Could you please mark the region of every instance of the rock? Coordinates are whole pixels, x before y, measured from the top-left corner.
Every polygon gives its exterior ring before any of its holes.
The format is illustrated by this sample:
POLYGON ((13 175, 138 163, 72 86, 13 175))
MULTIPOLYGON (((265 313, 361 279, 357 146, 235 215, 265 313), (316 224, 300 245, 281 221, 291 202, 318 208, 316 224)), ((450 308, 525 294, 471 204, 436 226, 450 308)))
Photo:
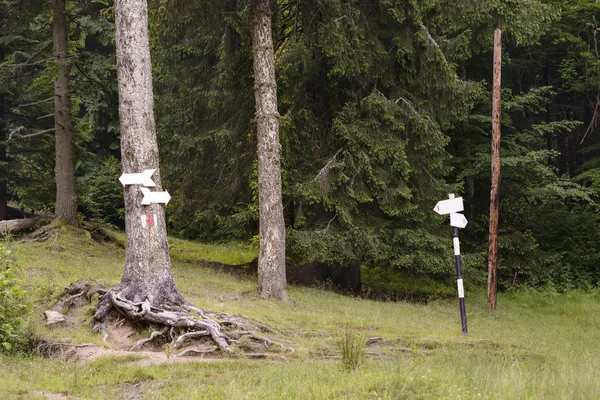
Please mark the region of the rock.
POLYGON ((65 316, 59 312, 51 310, 47 310, 43 312, 45 316, 47 321, 46 324, 48 325, 52 325, 64 322, 66 321, 65 316))

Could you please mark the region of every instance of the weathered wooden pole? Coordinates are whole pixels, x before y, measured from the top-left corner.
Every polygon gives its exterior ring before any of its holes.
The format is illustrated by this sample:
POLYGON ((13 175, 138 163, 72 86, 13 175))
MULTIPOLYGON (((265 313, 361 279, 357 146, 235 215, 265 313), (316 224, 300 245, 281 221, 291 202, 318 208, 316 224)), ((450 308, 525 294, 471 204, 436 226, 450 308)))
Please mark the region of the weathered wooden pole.
POLYGON ((493 90, 492 123, 491 160, 491 181, 490 204, 489 235, 488 272, 488 302, 490 309, 496 310, 497 274, 498 244, 499 207, 500 197, 500 169, 501 119, 501 30, 496 28, 494 34, 493 73, 493 90))

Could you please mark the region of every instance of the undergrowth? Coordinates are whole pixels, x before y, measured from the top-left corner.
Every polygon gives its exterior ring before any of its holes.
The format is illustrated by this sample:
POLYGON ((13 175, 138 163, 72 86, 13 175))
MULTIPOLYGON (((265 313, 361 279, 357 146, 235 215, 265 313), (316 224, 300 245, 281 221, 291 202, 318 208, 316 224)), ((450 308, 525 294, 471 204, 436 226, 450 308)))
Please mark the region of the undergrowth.
POLYGON ((29 315, 30 309, 25 303, 25 293, 21 287, 21 283, 17 276, 16 270, 18 266, 12 256, 12 251, 8 243, 0 243, 0 350, 5 353, 23 350, 29 338, 29 315))

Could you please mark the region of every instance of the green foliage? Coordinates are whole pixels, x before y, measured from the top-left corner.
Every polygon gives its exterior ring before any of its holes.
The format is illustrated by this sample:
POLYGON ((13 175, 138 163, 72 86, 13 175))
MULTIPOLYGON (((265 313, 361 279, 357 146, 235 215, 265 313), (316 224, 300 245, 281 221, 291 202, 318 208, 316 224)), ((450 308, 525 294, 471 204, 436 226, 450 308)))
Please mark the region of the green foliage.
POLYGON ((114 157, 110 157, 97 165, 93 170, 83 177, 78 179, 78 194, 79 192, 78 204, 88 213, 93 217, 117 227, 124 227, 124 215, 123 194, 122 187, 119 183, 118 179, 122 172, 121 162, 114 157))
MULTIPOLYGON (((76 174, 83 177, 94 165, 96 155, 103 159, 112 154, 118 154, 118 129, 114 37, 114 25, 108 12, 113 5, 98 1, 79 3, 67 1, 70 75, 70 92, 76 162, 76 174)), ((2 103, 0 110, 0 141, 6 140, 7 132, 15 131, 23 136, 53 127, 53 84, 56 72, 56 64, 52 59, 52 12, 48 2, 29 1, 26 7, 12 5, 0 14, 0 96, 2 103), (16 68, 9 64, 22 64, 16 68)), ((54 172, 54 139, 51 131, 47 134, 9 141, 6 145, 7 154, 5 168, 2 175, 7 181, 9 196, 22 205, 37 210, 47 210, 52 208, 55 197, 54 172)))
POLYGON ((21 288, 21 284, 15 272, 17 266, 12 256, 10 248, 5 243, 0 246, 0 352, 15 352, 23 349, 29 338, 29 308, 25 303, 25 293, 21 288))
MULTIPOLYGON (((513 95, 506 89, 503 94, 503 125, 500 198, 499 270, 501 286, 505 288, 525 284, 537 286, 549 285, 561 289, 594 285, 598 282, 597 256, 599 249, 600 238, 597 223, 598 207, 594 200, 594 192, 559 174, 549 161, 558 156, 557 152, 544 148, 545 140, 548 136, 567 134, 581 125, 579 121, 560 120, 538 122, 535 117, 544 112, 548 100, 554 93, 546 87, 539 87, 521 95, 513 95), (520 118, 524 112, 529 117, 525 122, 520 118)), ((484 216, 489 203, 489 197, 484 188, 489 185, 489 150, 483 145, 473 157, 473 162, 462 170, 462 177, 473 182, 470 210, 483 216, 470 221, 465 244, 467 249, 487 249, 487 243, 477 238, 487 234, 488 222, 484 216)))

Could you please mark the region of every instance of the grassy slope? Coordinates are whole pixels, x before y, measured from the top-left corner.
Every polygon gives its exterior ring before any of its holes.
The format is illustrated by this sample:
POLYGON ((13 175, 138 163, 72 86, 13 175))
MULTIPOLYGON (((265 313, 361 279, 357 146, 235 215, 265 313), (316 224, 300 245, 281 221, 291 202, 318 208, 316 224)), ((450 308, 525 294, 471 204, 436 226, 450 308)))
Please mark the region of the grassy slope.
MULTIPOLYGON (((254 252, 243 245, 230 245, 226 249, 175 240, 171 243, 174 272, 180 289, 189 300, 202 307, 252 317, 278 328, 285 338, 295 342, 296 354, 287 357, 289 362, 230 360, 198 363, 157 365, 144 367, 131 365, 128 359, 107 358, 81 366, 73 361, 48 360, 36 357, 4 357, 0 366, 0 399, 41 398, 40 391, 67 394, 68 398, 97 399, 135 398, 170 399, 219 398, 225 399, 396 398, 595 399, 600 391, 600 382, 596 377, 600 362, 600 294, 571 292, 563 295, 524 293, 500 296, 498 312, 488 312, 484 295, 466 294, 470 336, 461 336, 458 309, 456 301, 440 301, 427 304, 386 303, 355 299, 315 289, 290 287, 292 302, 288 304, 258 300, 254 293, 255 282, 238 280, 198 266, 199 259, 239 264, 253 258, 254 252), (323 355, 339 354, 337 343, 348 330, 364 339, 375 336, 397 341, 393 346, 412 348, 412 353, 403 352, 383 360, 367 359, 359 370, 350 372, 344 370, 340 361, 324 359, 323 355)), ((113 244, 97 244, 84 232, 63 228, 57 237, 42 243, 13 245, 18 262, 28 274, 24 282, 39 316, 42 301, 50 299, 77 278, 103 280, 109 284, 119 282, 125 250, 113 244)), ((83 326, 72 332, 72 340, 102 342, 83 326)), ((47 333, 44 327, 35 326, 36 333, 47 333)))

